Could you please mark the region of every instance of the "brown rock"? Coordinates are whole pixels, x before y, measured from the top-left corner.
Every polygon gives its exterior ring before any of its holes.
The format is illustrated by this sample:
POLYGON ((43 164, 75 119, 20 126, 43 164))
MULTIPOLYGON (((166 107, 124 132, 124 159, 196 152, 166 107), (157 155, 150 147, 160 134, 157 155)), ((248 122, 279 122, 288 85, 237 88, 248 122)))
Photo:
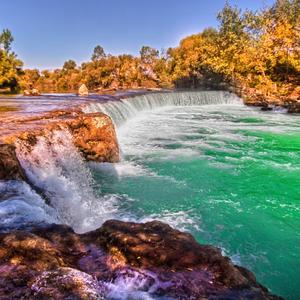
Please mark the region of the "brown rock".
POLYGON ((300 101, 294 101, 296 102, 292 102, 288 103, 287 108, 288 106, 288 113, 300 113, 300 101))
POLYGON ((3 166, 0 171, 0 178, 9 179, 22 179, 20 165, 13 150, 16 142, 20 140, 28 146, 28 149, 37 142, 38 137, 47 135, 55 130, 66 130, 71 133, 74 144, 80 151, 83 155, 85 159, 100 162, 117 162, 119 159, 119 148, 114 126, 109 116, 102 113, 97 113, 85 114, 79 111, 73 112, 57 111, 40 116, 25 120, 22 123, 16 131, 0 136, 0 142, 2 142, 2 151, 0 147, 0 166, 3 166))
POLYGON ((83 154, 87 160, 102 162, 115 162, 119 161, 119 149, 116 135, 115 131, 114 126, 110 118, 106 115, 99 113, 95 113, 93 114, 88 114, 82 115, 77 118, 71 122, 67 122, 67 126, 72 134, 74 143, 83 154))
POLYGON ((198 244, 190 234, 180 232, 163 223, 156 221, 143 224, 131 223, 112 220, 106 222, 100 229, 83 235, 76 234, 71 228, 63 225, 49 225, 31 229, 31 232, 21 231, 0 234, 0 299, 106 299, 112 285, 118 287, 118 282, 136 279, 140 289, 158 296, 173 297, 177 299, 228 299, 282 299, 268 293, 266 289, 256 282, 254 275, 249 271, 243 268, 234 266, 228 258, 222 256, 218 248, 198 244))
POLYGON ((43 238, 27 232, 16 231, 8 234, 4 234, 0 235, 0 261, 5 261, 13 265, 24 265, 35 271, 41 271, 56 268, 60 266, 64 266, 62 256, 56 246, 49 241, 43 238))
POLYGON ((97 281, 90 275, 75 269, 69 268, 59 268, 52 271, 47 271, 36 277, 31 286, 32 288, 34 299, 63 299, 98 300, 105 299, 104 296, 102 298, 101 292, 98 287, 97 281))
POLYGON ((21 166, 16 156, 15 150, 15 146, 14 145, 6 144, 0 144, 0 180, 7 180, 16 179, 23 180, 25 179, 25 175, 21 166))
POLYGON ((176 271, 199 268, 207 268, 214 272, 216 277, 220 283, 230 286, 244 285, 248 283, 248 279, 241 275, 228 258, 222 256, 220 249, 212 246, 202 245, 198 244, 192 235, 175 230, 168 225, 158 221, 149 222, 144 224, 125 222, 115 220, 111 220, 104 223, 102 227, 94 232, 90 233, 90 237, 94 239, 108 251, 113 247, 121 251, 131 265, 144 268, 159 267, 168 267, 176 271))

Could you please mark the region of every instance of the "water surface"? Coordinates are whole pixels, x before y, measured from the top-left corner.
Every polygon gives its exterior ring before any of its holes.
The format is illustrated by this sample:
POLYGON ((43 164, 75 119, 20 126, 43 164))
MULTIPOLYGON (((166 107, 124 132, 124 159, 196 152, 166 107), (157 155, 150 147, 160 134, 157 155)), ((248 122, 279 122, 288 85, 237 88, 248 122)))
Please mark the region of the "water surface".
POLYGON ((164 107, 141 113, 118 127, 118 135, 124 161, 114 166, 108 164, 93 166, 93 175, 101 187, 101 193, 119 195, 119 213, 139 221, 159 219, 179 228, 191 232, 199 242, 208 243, 218 246, 238 264, 245 266, 254 272, 260 282, 269 287, 272 291, 289 299, 300 299, 300 279, 298 272, 300 265, 300 196, 299 189, 300 167, 300 120, 298 116, 271 112, 263 112, 239 104, 225 105, 186 106, 164 107))

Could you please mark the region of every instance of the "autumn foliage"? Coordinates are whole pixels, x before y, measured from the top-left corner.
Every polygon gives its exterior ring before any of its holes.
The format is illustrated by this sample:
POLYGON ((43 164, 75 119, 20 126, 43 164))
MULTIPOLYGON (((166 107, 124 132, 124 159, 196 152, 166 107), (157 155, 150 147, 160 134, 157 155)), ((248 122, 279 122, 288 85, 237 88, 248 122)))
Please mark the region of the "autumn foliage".
MULTIPOLYGON (((80 84, 84 83, 92 91, 101 91, 114 89, 148 87, 203 88, 233 89, 242 95, 250 101, 282 99, 296 99, 300 93, 299 89, 300 81, 300 0, 277 0, 273 6, 265 8, 257 12, 249 11, 242 11, 228 4, 218 14, 219 27, 215 28, 208 28, 199 33, 184 38, 177 47, 168 49, 160 53, 156 49, 146 46, 142 47, 138 57, 127 54, 115 56, 106 53, 100 45, 96 46, 90 60, 78 66, 73 60, 66 61, 61 69, 40 71, 36 70, 24 70, 22 75, 18 72, 9 72, 9 76, 1 71, 6 60, 5 55, 12 55, 2 47, 0 54, 0 85, 8 85, 10 79, 23 89, 36 88, 44 92, 64 92, 77 91, 80 84)), ((17 70, 21 65, 15 60, 11 68, 17 70)))

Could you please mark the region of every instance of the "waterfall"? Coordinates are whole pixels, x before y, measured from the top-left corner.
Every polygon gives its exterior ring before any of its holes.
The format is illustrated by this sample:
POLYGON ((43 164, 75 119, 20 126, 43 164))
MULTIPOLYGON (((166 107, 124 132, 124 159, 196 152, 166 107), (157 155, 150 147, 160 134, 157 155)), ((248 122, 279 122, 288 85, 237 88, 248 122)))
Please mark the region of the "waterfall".
POLYGON ((17 144, 17 156, 31 183, 37 188, 42 191, 44 196, 50 207, 54 208, 60 222, 72 226, 75 231, 80 232, 84 232, 95 228, 101 225, 103 221, 111 217, 110 212, 114 210, 113 203, 113 199, 109 199, 95 195, 93 188, 94 183, 90 170, 72 141, 72 136, 68 131, 58 130, 57 131, 49 132, 44 136, 37 137, 37 142, 33 145, 25 141, 19 141, 17 144), (95 218, 95 212, 98 212, 96 220, 95 218))
MULTIPOLYGON (((85 232, 99 227, 106 219, 119 218, 120 195, 101 194, 99 186, 95 186, 91 169, 91 164, 87 165, 80 153, 73 143, 71 134, 66 130, 47 131, 43 136, 38 136, 35 142, 23 140, 18 141, 16 147, 17 156, 27 176, 35 191, 25 182, 6 182, 0 183, 0 215, 6 228, 17 227, 23 224, 29 224, 49 222, 61 223, 71 225, 76 232, 85 232)), ((216 104, 240 104, 241 100, 235 95, 227 92, 213 91, 192 92, 157 93, 142 95, 131 98, 100 103, 96 102, 90 103, 84 108, 84 112, 103 112, 110 116, 118 127, 127 120, 136 116, 139 112, 153 110, 157 108, 171 106, 186 106, 216 104)), ((125 166, 121 164, 116 167, 121 168, 125 166)), ((119 170, 113 167, 114 172, 119 170)))
POLYGON ((140 111, 147 111, 162 107, 171 106, 188 106, 209 105, 232 104, 241 104, 242 100, 235 94, 223 91, 189 91, 185 92, 159 93, 151 93, 117 101, 113 100, 103 103, 92 103, 88 105, 83 109, 85 113, 92 112, 102 112, 110 116, 118 127, 129 119, 136 116, 140 111))

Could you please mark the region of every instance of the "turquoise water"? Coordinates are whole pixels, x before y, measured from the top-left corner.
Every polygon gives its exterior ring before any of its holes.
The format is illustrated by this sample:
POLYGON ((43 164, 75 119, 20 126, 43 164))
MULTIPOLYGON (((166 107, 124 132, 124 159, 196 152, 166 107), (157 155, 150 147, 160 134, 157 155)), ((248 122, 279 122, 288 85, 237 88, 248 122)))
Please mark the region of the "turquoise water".
POLYGON ((212 244, 221 247, 226 255, 230 256, 234 262, 252 270, 260 282, 277 294, 289 299, 300 299, 300 193, 299 189, 300 167, 300 117, 283 113, 263 112, 240 105, 184 106, 160 108, 139 114, 118 128, 118 136, 122 152, 122 162, 114 165, 106 164, 91 167, 95 181, 95 188, 100 187, 98 193, 102 195, 115 195, 118 199, 118 216, 123 218, 145 221, 153 219, 159 219, 179 229, 191 232, 199 242, 212 244))

